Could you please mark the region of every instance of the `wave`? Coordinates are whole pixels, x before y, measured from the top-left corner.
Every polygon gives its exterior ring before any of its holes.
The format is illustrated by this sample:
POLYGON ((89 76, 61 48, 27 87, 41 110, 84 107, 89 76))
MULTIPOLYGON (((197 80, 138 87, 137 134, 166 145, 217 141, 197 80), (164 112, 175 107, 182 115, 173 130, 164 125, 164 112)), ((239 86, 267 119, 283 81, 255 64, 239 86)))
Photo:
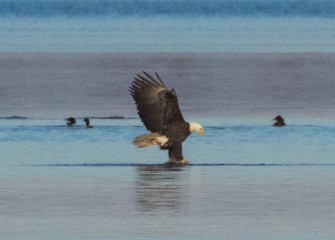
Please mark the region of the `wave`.
MULTIPOLYGON (((191 164, 182 167, 194 166, 195 167, 217 167, 221 166, 226 167, 335 167, 335 163, 199 163, 197 164, 191 164)), ((27 166, 42 167, 147 167, 171 167, 167 164, 152 164, 130 163, 74 163, 70 164, 62 163, 58 163, 56 164, 43 164, 29 165, 27 166)))
POLYGON ((294 17, 298 16, 307 17, 335 17, 335 1, 325 0, 256 0, 254 1, 246 0, 166 0, 90 0, 5 0, 0 2, 0 17, 8 17, 12 16, 23 17, 52 17, 56 16, 73 17, 128 17, 137 16, 141 17, 156 16, 176 16, 207 17, 228 17, 232 16, 241 17, 294 17))
MULTIPOLYGON (((107 120, 127 120, 136 119, 138 118, 131 117, 127 117, 115 115, 116 116, 101 117, 97 117, 95 116, 89 117, 90 119, 107 120)), ((22 116, 13 115, 15 116, 10 116, 0 117, 0 120, 31 120, 35 118, 31 118, 22 116)), ((75 117, 78 119, 84 119, 84 117, 75 117)), ((46 120, 48 119, 43 119, 46 120)), ((58 119, 53 119, 56 120, 58 119)), ((49 120, 51 120, 50 118, 49 120)))
POLYGON ((1 117, 0 116, 0 120, 27 120, 30 118, 22 116, 18 116, 14 115, 16 116, 1 117))
POLYGON ((97 117, 93 116, 88 118, 93 119, 107 120, 109 119, 116 120, 122 120, 133 119, 137 119, 133 117, 127 117, 115 115, 116 116, 102 117, 97 117))

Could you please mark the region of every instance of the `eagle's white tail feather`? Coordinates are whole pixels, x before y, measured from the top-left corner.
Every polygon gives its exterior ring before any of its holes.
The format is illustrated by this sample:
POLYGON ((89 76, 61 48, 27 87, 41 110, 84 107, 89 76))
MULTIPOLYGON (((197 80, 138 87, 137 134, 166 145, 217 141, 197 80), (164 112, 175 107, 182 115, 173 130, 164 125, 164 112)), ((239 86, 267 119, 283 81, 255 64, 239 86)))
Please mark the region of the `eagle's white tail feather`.
POLYGON ((133 144, 140 148, 156 145, 161 146, 167 142, 168 140, 168 138, 166 136, 158 134, 159 133, 148 133, 150 134, 145 134, 137 136, 133 141, 133 144))

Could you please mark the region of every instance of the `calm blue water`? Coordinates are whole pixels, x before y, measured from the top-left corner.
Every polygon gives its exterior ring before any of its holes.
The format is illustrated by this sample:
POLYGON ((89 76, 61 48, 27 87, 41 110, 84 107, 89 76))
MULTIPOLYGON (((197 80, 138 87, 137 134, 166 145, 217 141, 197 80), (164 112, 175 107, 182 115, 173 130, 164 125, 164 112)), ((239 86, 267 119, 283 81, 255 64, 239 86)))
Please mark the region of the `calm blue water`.
POLYGON ((300 239, 321 240, 334 239, 335 207, 335 170, 334 153, 335 139, 334 104, 335 1, 317 0, 266 0, 182 1, 148 0, 144 1, 78 0, 2 0, 0 6, 0 237, 5 240, 44 239, 70 240, 75 239, 165 239, 296 240, 300 239), (167 153, 156 148, 139 149, 131 144, 133 137, 146 132, 138 118, 113 120, 92 119, 93 129, 85 129, 80 118, 76 127, 66 128, 63 118, 70 116, 114 116, 137 117, 135 108, 128 92, 129 83, 135 75, 143 70, 160 72, 169 87, 176 87, 185 118, 202 122, 207 135, 203 138, 193 134, 184 144, 184 155, 192 165, 181 168, 166 168, 162 164, 168 160, 167 153), (273 128, 270 121, 278 112, 287 117, 288 126, 284 128, 273 128), (6 118, 17 114, 24 118, 6 118))
POLYGON ((202 119, 207 134, 203 139, 193 134, 184 145, 184 153, 193 165, 182 168, 168 169, 161 165, 167 160, 167 153, 156 148, 139 149, 131 144, 133 137, 146 131, 139 120, 92 120, 93 129, 85 129, 79 120, 77 127, 67 128, 62 119, 49 120, 27 119, 0 119, 0 190, 0 228, 2 239, 108 239, 112 238, 135 239, 221 239, 225 237, 232 239, 332 239, 334 235, 334 184, 335 164, 333 160, 335 139, 335 124, 331 122, 315 124, 292 125, 285 128, 273 128, 267 122, 257 121, 253 124, 233 121, 229 122, 202 119))
MULTIPOLYGON (((134 137, 147 132, 138 119, 108 120, 92 119, 91 122, 96 126, 92 129, 85 129, 79 118, 76 127, 71 128, 65 127, 65 121, 61 119, 55 120, 36 120, 32 119, 16 120, 1 119, 0 124, 0 137, 1 145, 0 150, 2 158, 1 165, 6 166, 39 165, 104 165, 108 166, 150 164, 162 164, 168 160, 167 152, 154 148, 139 149, 131 144, 134 137)), ((309 164, 314 165, 335 164, 334 159, 335 130, 334 123, 330 122, 307 124, 295 123, 290 120, 290 126, 283 128, 271 128, 271 121, 257 120, 251 124, 246 122, 222 121, 211 119, 200 120, 206 129, 206 137, 202 138, 193 133, 184 145, 185 156, 194 165, 262 165, 292 165, 309 164)))
POLYGON ((27 1, 0 1, 0 52, 140 52, 328 52, 335 51, 334 33, 335 29, 335 2, 329 1, 305 0, 301 1, 295 0, 269 1, 264 0, 252 1, 201 1, 131 1, 86 0, 82 1, 68 0, 56 1, 31 0, 27 1))
POLYGON ((247 0, 240 0, 236 1, 230 0, 225 0, 221 1, 215 0, 206 1, 202 0, 193 0, 189 1, 181 0, 174 0, 170 1, 164 0, 128 0, 124 1, 110 0, 17 0, 15 1, 5 0, 0 3, 0 16, 5 17, 11 16, 50 17, 56 16, 77 17, 129 17, 138 16, 142 17, 153 16, 169 16, 173 17, 184 16, 209 17, 248 17, 253 16, 257 17, 261 16, 278 17, 295 17, 299 16, 308 17, 335 17, 335 4, 333 1, 321 0, 257 0, 253 1, 247 0))

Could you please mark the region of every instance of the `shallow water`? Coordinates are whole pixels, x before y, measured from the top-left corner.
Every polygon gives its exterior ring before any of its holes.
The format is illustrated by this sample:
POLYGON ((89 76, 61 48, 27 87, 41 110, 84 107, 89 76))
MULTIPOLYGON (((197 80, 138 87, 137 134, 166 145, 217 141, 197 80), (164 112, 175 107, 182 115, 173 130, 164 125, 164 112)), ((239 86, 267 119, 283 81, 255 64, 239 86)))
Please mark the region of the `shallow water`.
POLYGON ((6 0, 0 3, 0 238, 5 240, 38 239, 170 239, 295 240, 299 239, 322 240, 334 239, 335 207, 334 175, 335 171, 334 154, 335 125, 334 42, 334 2, 320 0, 242 1, 172 1, 56 0, 6 0), (184 145, 184 155, 192 165, 180 168, 166 168, 167 153, 156 148, 139 149, 131 144, 133 137, 146 132, 136 113, 135 107, 128 91, 129 85, 135 75, 143 71, 158 72, 170 88, 175 87, 184 117, 189 121, 200 121, 205 127, 206 137, 191 135, 184 145), (81 117, 106 117, 118 115, 127 119, 91 119, 94 129, 84 129, 81 117), (270 119, 281 113, 286 119, 288 126, 284 128, 272 128, 270 119), (74 116, 79 121, 73 129, 66 127, 63 118, 74 116), (15 115, 25 118, 6 118, 15 115))
POLYGON ((25 168, 20 170, 20 178, 1 177, 1 186, 2 190, 0 227, 3 239, 21 239, 25 238, 40 239, 108 239, 113 238, 136 239, 172 239, 176 238, 187 239, 202 239, 206 238, 221 239, 225 237, 232 239, 331 239, 334 235, 333 225, 334 221, 334 169, 326 167, 202 167, 190 167, 177 171, 147 167, 89 167, 71 168, 67 167, 25 168))
POLYGON ((333 162, 335 126, 331 123, 312 125, 293 125, 283 128, 274 128, 259 121, 252 125, 243 123, 237 125, 232 122, 214 122, 205 129, 206 135, 203 139, 193 134, 185 143, 184 154, 191 161, 191 166, 180 168, 166 168, 163 164, 167 159, 167 153, 156 148, 138 149, 130 143, 134 136, 146 132, 139 120, 92 120, 93 129, 85 129, 82 124, 72 128, 65 127, 63 119, 47 120, 11 120, 1 119, 0 148, 1 157, 0 184, 1 188, 0 227, 3 239, 93 239, 123 238, 128 239, 171 239, 175 238, 188 239, 221 239, 225 237, 233 239, 331 239, 334 235, 334 180, 335 166, 333 162))
MULTIPOLYGON (((159 150, 154 147, 139 149, 132 145, 133 138, 147 132, 139 119, 109 120, 91 119, 94 129, 85 129, 79 118, 76 125, 70 128, 66 126, 64 119, 50 120, 36 120, 32 119, 20 120, 2 120, 1 122, 0 133, 2 165, 15 166, 25 165, 86 164, 128 165, 135 164, 163 164, 167 159, 167 152, 159 150)), ((310 164, 333 164, 335 137, 335 128, 333 122, 314 124, 295 124, 291 121, 289 126, 282 128, 271 127, 271 122, 257 121, 253 124, 244 123, 236 124, 226 121, 212 121, 208 119, 202 119, 202 123, 205 127, 206 137, 202 138, 196 134, 192 134, 184 144, 184 156, 194 164, 310 164)))

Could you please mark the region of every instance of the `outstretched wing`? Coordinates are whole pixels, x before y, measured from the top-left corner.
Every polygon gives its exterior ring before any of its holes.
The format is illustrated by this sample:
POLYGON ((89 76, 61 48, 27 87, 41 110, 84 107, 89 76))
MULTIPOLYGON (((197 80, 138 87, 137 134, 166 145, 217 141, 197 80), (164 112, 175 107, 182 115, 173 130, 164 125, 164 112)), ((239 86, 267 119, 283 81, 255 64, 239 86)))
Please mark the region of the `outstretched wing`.
POLYGON ((137 76, 130 87, 130 92, 134 99, 137 106, 139 116, 146 127, 149 131, 164 134, 167 128, 177 123, 185 122, 180 110, 176 93, 174 89, 170 90, 169 91, 160 77, 156 72, 156 79, 151 76, 147 73, 143 71, 143 75, 137 75, 137 76))

